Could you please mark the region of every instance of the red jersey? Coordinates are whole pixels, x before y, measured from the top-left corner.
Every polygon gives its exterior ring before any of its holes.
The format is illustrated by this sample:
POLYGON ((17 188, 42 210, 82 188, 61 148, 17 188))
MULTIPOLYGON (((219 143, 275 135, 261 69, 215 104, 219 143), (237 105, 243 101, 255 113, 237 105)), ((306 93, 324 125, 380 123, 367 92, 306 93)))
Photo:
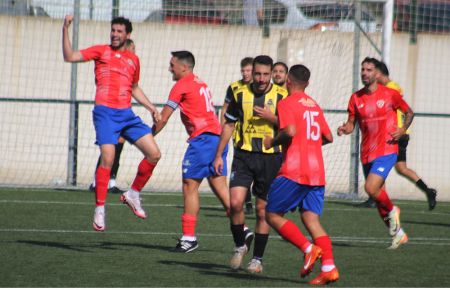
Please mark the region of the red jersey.
POLYGON ((103 105, 107 107, 119 109, 130 108, 131 104, 132 86, 138 83, 140 74, 140 67, 139 58, 133 53, 127 50, 120 51, 114 50, 108 45, 96 45, 80 51, 85 61, 91 60, 95 60, 95 72, 96 92, 95 103, 98 105, 103 105))
POLYGON ((361 160, 363 164, 369 163, 379 157, 391 154, 398 153, 398 146, 397 142, 393 142, 393 137, 389 134, 395 132, 398 127, 396 110, 399 109, 404 112, 408 111, 409 107, 400 94, 395 90, 378 85, 375 92, 368 94, 364 88, 356 92, 351 97, 348 106, 348 110, 349 116, 354 116, 358 123, 362 134, 361 151, 361 160))
POLYGON ((207 132, 220 135, 221 131, 221 125, 215 113, 215 109, 212 101, 212 97, 209 89, 206 83, 205 83, 193 74, 189 74, 176 82, 169 95, 169 98, 166 104, 175 110, 179 105, 180 111, 181 119, 189 136, 189 140, 203 133, 207 132))
POLYGON ((315 186, 325 186, 325 174, 322 151, 322 136, 332 133, 324 117, 323 111, 313 99, 304 93, 297 92, 280 101, 278 107, 279 128, 281 129, 293 124, 296 128, 296 134, 288 145, 283 146, 283 163, 279 172, 278 176, 283 176, 299 184, 315 186))

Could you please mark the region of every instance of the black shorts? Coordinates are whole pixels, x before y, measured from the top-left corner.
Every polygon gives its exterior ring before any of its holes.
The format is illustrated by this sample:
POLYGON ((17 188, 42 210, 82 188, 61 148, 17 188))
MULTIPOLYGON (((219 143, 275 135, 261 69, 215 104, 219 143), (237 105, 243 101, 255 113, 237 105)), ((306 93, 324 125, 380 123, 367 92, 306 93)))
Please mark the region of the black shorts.
POLYGON ((277 175, 282 163, 282 155, 279 153, 267 154, 265 153, 249 152, 243 150, 235 149, 230 178, 230 188, 240 186, 251 189, 252 194, 261 199, 266 200, 270 185, 277 175))
POLYGON ((405 134, 399 139, 398 144, 398 151, 397 162, 406 162, 406 156, 407 148, 409 140, 409 135, 407 134, 405 134))

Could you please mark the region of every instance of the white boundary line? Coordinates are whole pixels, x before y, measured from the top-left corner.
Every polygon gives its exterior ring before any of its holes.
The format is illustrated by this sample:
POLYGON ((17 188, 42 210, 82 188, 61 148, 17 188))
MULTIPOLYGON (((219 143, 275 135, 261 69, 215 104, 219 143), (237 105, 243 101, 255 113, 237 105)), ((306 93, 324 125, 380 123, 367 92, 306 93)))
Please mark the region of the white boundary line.
MULTIPOLYGON (((180 233, 174 232, 145 232, 117 231, 107 231, 100 233, 90 230, 65 230, 43 229, 14 229, 0 228, 0 232, 9 233, 36 233, 59 234, 77 234, 118 235, 138 235, 161 236, 179 236, 180 233)), ((343 242, 366 243, 372 243, 379 244, 377 243, 390 244, 391 239, 387 238, 367 237, 334 236, 331 237, 333 242, 343 242)), ((408 244, 417 245, 425 245, 446 246, 450 246, 450 238, 437 238, 417 237, 415 238, 410 238, 408 244)), ((231 234, 222 234, 218 233, 214 234, 202 234, 200 233, 196 235, 200 237, 219 238, 227 237, 231 238, 231 234)), ((274 239, 281 240, 281 237, 277 236, 270 236, 269 239, 274 239)))
MULTIPOLYGON (((50 204, 61 205, 71 205, 90 206, 94 206, 94 202, 79 202, 57 201, 35 200, 6 200, 0 200, 0 204, 5 203, 30 204, 42 204, 46 205, 50 204)), ((444 212, 440 212, 424 210, 419 210, 415 211, 409 210, 405 212, 413 212, 417 214, 433 215, 437 215, 450 216, 450 213, 444 212)), ((323 209, 326 211, 347 211, 347 212, 368 210, 363 208, 338 208, 327 206, 323 209)), ((163 204, 153 203, 150 202, 141 204, 146 207, 183 207, 183 204, 163 204)), ((205 205, 200 208, 222 208, 222 205, 205 205)), ((107 206, 122 206, 122 203, 116 202, 107 203, 107 206)))

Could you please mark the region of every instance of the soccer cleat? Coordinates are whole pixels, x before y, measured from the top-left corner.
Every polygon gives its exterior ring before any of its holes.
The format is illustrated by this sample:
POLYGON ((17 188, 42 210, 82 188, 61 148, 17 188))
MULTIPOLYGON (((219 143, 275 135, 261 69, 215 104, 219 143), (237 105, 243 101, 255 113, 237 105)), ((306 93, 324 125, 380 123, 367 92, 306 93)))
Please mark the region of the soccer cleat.
POLYGON ((123 194, 125 191, 118 188, 119 187, 114 186, 108 189, 108 193, 119 194, 123 194))
POLYGON ((188 253, 193 251, 198 248, 198 242, 196 241, 191 241, 183 240, 179 239, 177 244, 173 250, 173 252, 186 253, 188 253))
POLYGON ((400 229, 401 228, 400 223, 400 208, 396 206, 393 207, 393 208, 386 218, 389 223, 389 233, 392 237, 396 235, 400 229))
POLYGON ((263 269, 262 262, 260 259, 252 258, 252 259, 248 264, 247 268, 247 272, 252 273, 262 273, 263 269))
POLYGON ((145 219, 147 218, 147 215, 141 206, 140 198, 131 198, 130 196, 130 192, 128 191, 124 193, 121 196, 120 200, 130 208, 136 216, 140 218, 145 219))
POLYGON ((310 252, 309 253, 305 253, 304 258, 304 264, 300 271, 300 275, 302 278, 307 276, 308 274, 312 272, 314 266, 316 261, 322 256, 322 249, 319 247, 313 244, 310 252))
POLYGON ((94 216, 94 220, 92 226, 93 224, 93 229, 97 231, 104 231, 105 229, 105 211, 104 206, 97 206, 95 209, 94 216))
POLYGON ((230 264, 231 269, 236 270, 238 270, 240 267, 242 263, 244 256, 247 254, 248 250, 247 246, 245 244, 244 246, 238 247, 235 248, 235 251, 231 259, 230 264))
POLYGON ((315 278, 310 281, 309 282, 310 285, 325 285, 330 283, 335 282, 339 279, 339 273, 337 269, 338 268, 333 268, 331 271, 327 272, 321 271, 321 273, 315 278))
POLYGON ((255 235, 254 234, 251 230, 247 228, 248 229, 244 230, 245 240, 245 245, 247 246, 247 250, 250 250, 251 245, 255 235))
POLYGON ((399 247, 403 244, 406 244, 408 241, 409 240, 407 235, 405 232, 401 231, 395 235, 392 240, 392 243, 390 247, 388 247, 388 249, 393 250, 397 249, 399 247))
POLYGON ((431 188, 426 192, 426 194, 428 203, 430 211, 434 209, 436 205, 436 201, 437 191, 435 189, 431 188))

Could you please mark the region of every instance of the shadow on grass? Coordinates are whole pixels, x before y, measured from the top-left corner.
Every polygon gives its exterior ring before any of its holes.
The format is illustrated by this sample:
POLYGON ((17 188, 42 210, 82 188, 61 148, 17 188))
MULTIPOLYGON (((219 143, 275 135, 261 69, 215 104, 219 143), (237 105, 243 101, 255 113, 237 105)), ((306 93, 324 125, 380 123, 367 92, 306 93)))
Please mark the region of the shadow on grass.
POLYGON ((170 251, 174 247, 135 243, 121 243, 103 242, 91 244, 72 244, 50 241, 21 240, 17 240, 16 243, 27 244, 35 246, 54 248, 58 248, 68 250, 82 252, 95 252, 94 249, 119 250, 123 250, 130 247, 148 249, 153 250, 170 251))
POLYGON ((211 263, 189 262, 185 261, 160 261, 158 262, 165 265, 174 266, 182 266, 191 268, 198 269, 201 274, 205 275, 226 277, 245 280, 264 281, 275 281, 297 283, 303 284, 307 284, 307 281, 297 280, 265 276, 264 274, 252 274, 244 272, 244 270, 236 271, 231 270, 228 265, 219 264, 211 263))
POLYGON ((450 227, 450 223, 442 223, 430 222, 418 221, 402 220, 402 224, 408 224, 425 225, 433 226, 444 227, 450 227))

